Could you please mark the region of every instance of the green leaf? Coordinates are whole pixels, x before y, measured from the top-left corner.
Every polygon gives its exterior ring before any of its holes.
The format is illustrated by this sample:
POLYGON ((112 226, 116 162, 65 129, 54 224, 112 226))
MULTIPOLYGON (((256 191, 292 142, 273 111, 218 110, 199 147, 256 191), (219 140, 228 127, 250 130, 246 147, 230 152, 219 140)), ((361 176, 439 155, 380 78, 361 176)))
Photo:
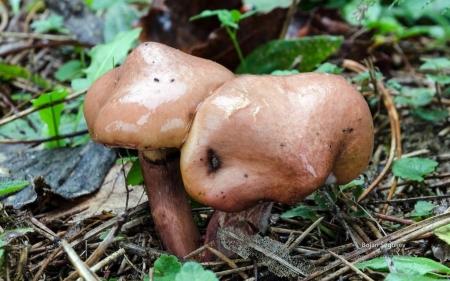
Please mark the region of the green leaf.
POLYGON ((355 187, 356 186, 360 186, 364 184, 365 183, 365 179, 363 175, 360 175, 359 177, 349 183, 344 185, 340 185, 339 188, 341 192, 349 188, 355 187))
POLYGON ((0 196, 18 191, 22 189, 28 185, 28 181, 22 180, 14 180, 10 181, 0 181, 0 196))
POLYGON ((83 71, 86 73, 89 83, 92 83, 102 75, 122 61, 126 56, 141 32, 141 28, 137 28, 129 31, 119 33, 113 40, 106 44, 100 44, 94 47, 88 54, 92 59, 90 66, 83 71))
POLYGON ((419 201, 415 204, 414 209, 415 209, 411 214, 412 217, 425 216, 431 215, 431 212, 435 206, 433 204, 426 201, 419 201))
POLYGON ((101 10, 105 10, 112 7, 114 5, 119 2, 124 2, 124 0, 117 0, 113 1, 109 0, 93 0, 91 4, 89 5, 92 10, 95 11, 101 10))
POLYGON ((205 10, 200 13, 200 14, 193 16, 190 18, 188 19, 191 21, 197 20, 197 19, 209 17, 214 16, 218 16, 219 14, 222 10, 205 10))
POLYGON ((438 57, 440 58, 421 58, 422 62, 423 60, 425 62, 420 66, 420 70, 430 70, 439 71, 446 68, 450 68, 450 60, 446 58, 442 57, 438 57))
MULTIPOLYGON (((317 192, 313 193, 315 205, 316 204, 320 210, 327 210, 328 208, 328 202, 326 198, 321 193, 317 192)), ((333 202, 336 202, 337 198, 335 193, 331 191, 327 191, 330 197, 333 202)))
POLYGON ((122 1, 118 1, 107 10, 105 15, 104 32, 104 41, 107 43, 112 41, 116 35, 122 32, 128 31, 132 28, 133 24, 137 20, 139 16, 139 12, 135 9, 133 5, 130 5, 122 1))
POLYGON ((334 64, 327 62, 326 62, 322 64, 313 71, 316 72, 325 73, 336 74, 341 74, 343 71, 343 69, 334 64))
POLYGON ((439 109, 429 110, 421 108, 416 108, 418 109, 412 109, 410 112, 412 116, 428 121, 433 122, 437 122, 442 120, 448 117, 448 110, 446 109, 439 109))
MULTIPOLYGON (((46 127, 44 127, 43 132, 45 137, 54 137, 60 135, 59 131, 59 127, 61 119, 61 115, 64 105, 63 103, 61 103, 39 110, 38 112, 43 122, 46 123, 46 127)), ((64 89, 42 94, 36 99, 32 101, 33 107, 37 107, 51 103, 65 98, 68 94, 67 90, 64 89)), ((65 140, 56 140, 54 141, 46 142, 44 147, 48 148, 61 147, 65 145, 65 140)))
POLYGON ((86 78, 76 78, 71 81, 71 87, 76 91, 80 91, 87 90, 90 86, 93 83, 86 78))
POLYGON ((51 88, 52 87, 52 83, 42 78, 38 75, 37 74, 33 74, 28 70, 19 66, 11 65, 4 63, 0 62, 0 77, 2 77, 0 80, 7 80, 11 78, 22 78, 28 80, 32 83, 42 88, 47 89, 51 88))
POLYGON ((236 71, 237 74, 249 73, 254 74, 268 74, 276 70, 283 69, 291 69, 294 67, 301 72, 310 71, 319 63, 324 60, 338 49, 342 43, 344 37, 326 36, 316 36, 294 39, 273 40, 259 47, 249 54, 244 60, 248 70, 246 72, 243 63, 240 64, 236 71))
POLYGON ((429 277, 421 276, 417 276, 413 274, 405 274, 393 273, 389 273, 384 280, 385 281, 448 281, 448 279, 438 279, 429 277))
POLYGON ((313 221, 315 221, 317 217, 317 215, 316 211, 308 207, 303 205, 299 205, 293 209, 286 212, 281 215, 282 219, 283 218, 301 217, 305 219, 309 219, 313 221))
POLYGON ((18 237, 24 236, 27 233, 34 232, 34 229, 32 228, 16 228, 18 229, 13 229, 7 230, 4 232, 0 234, 0 240, 2 240, 4 241, 18 237))
POLYGON ((407 104, 407 105, 416 107, 419 106, 424 106, 429 104, 432 100, 434 96, 434 92, 430 89, 426 88, 417 88, 417 89, 410 91, 408 91, 409 97, 401 96, 397 96, 394 98, 394 102, 401 104, 407 104))
POLYGON ((425 158, 421 158, 413 157, 411 158, 404 158, 395 160, 392 167, 392 171, 394 175, 400 177, 404 179, 409 179, 421 182, 424 180, 423 175, 433 172, 438 165, 438 162, 425 158))
POLYGON ((235 20, 234 16, 235 17, 237 18, 240 18, 240 14, 238 11, 239 15, 239 17, 235 12, 233 18, 233 14, 228 10, 219 10, 218 17, 219 21, 220 21, 222 26, 227 26, 236 29, 238 29, 238 25, 236 20, 235 20))
POLYGON ((57 31, 61 33, 67 34, 71 32, 67 29, 63 27, 63 23, 64 17, 54 13, 52 13, 47 20, 40 20, 34 21, 31 25, 31 26, 36 32, 41 33, 45 33, 51 31, 57 31))
POLYGON ((143 177, 139 160, 137 158, 133 163, 133 164, 127 175, 126 179, 126 183, 129 185, 134 186, 142 184, 144 180, 143 177))
POLYGON ((450 84, 450 76, 446 75, 442 75, 426 74, 426 77, 437 83, 445 85, 450 84))
POLYGON ((82 68, 82 64, 80 60, 71 60, 62 65, 55 73, 55 77, 57 80, 62 82, 81 77, 83 75, 82 68))
POLYGON ((153 271, 153 280, 156 281, 170 281, 175 280, 175 276, 180 272, 181 268, 181 263, 179 262, 178 261, 176 257, 171 255, 164 254, 155 261, 153 271))
POLYGON ((444 226, 434 230, 435 235, 445 242, 450 245, 450 224, 444 226))
POLYGON ((199 263, 193 262, 186 262, 181 269, 181 270, 176 276, 175 281, 217 281, 219 280, 213 272, 209 270, 205 270, 199 263))
POLYGON ((256 7, 256 11, 263 13, 267 13, 277 8, 289 8, 292 4, 292 0, 279 0, 275 1, 271 0, 243 0, 243 4, 251 4, 255 6, 256 7))
MULTIPOLYGON (((396 269, 399 274, 417 275, 421 276, 432 277, 438 277, 439 275, 435 273, 450 274, 450 268, 432 260, 425 258, 418 257, 400 256, 393 256, 393 262, 396 269)), ((366 268, 379 272, 389 272, 386 260, 383 256, 382 258, 377 258, 364 262, 355 265, 357 268, 362 270, 366 268)))
POLYGON ((276 70, 272 72, 271 75, 280 76, 290 75, 299 73, 299 71, 297 70, 276 70))
MULTIPOLYGON (((369 72, 365 71, 360 73, 354 77, 353 76, 352 81, 357 82, 357 83, 363 81, 370 81, 371 77, 369 72)), ((375 74, 375 78, 378 79, 382 79, 383 77, 383 76, 380 72, 376 71, 375 74)))

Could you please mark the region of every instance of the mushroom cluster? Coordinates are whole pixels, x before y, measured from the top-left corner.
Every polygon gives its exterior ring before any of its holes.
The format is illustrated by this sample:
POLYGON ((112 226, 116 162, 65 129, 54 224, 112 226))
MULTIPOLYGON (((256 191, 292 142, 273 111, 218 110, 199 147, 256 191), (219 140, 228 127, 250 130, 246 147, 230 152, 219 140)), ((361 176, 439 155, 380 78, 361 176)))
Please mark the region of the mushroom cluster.
POLYGON ((335 75, 311 73, 282 76, 266 76, 247 75, 239 77, 214 62, 194 57, 158 43, 143 43, 134 50, 121 66, 110 71, 96 81, 87 93, 84 110, 89 131, 94 141, 113 147, 125 147, 139 150, 139 156, 153 220, 163 243, 168 251, 179 256, 184 256, 200 246, 200 237, 191 214, 187 194, 199 202, 225 212, 238 212, 264 202, 294 203, 312 193, 326 182, 341 184, 351 181, 363 171, 368 163, 373 149, 373 122, 367 103, 358 91, 343 78, 335 75))

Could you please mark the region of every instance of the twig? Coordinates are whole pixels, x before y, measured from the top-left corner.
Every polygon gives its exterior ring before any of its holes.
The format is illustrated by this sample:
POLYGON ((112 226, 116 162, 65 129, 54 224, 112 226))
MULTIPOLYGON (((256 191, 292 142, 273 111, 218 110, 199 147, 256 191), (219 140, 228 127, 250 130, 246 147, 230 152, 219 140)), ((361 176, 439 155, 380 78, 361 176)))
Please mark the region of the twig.
POLYGON ((330 251, 329 252, 330 254, 341 261, 345 264, 356 273, 364 279, 368 281, 375 281, 372 279, 357 268, 351 263, 349 262, 345 259, 334 253, 330 251))
POLYGON ((46 34, 36 33, 16 32, 0 32, 0 37, 12 38, 29 39, 29 38, 36 39, 46 40, 61 41, 76 40, 76 37, 72 35, 60 35, 46 34))
POLYGON ((316 228, 318 224, 322 221, 324 217, 320 217, 299 236, 288 248, 288 251, 291 252, 297 245, 301 243, 306 236, 314 229, 316 228))
POLYGON ((376 204, 385 203, 389 204, 402 203, 406 203, 413 202, 421 200, 425 201, 430 200, 436 200, 441 199, 450 198, 450 194, 442 194, 444 195, 430 196, 426 196, 407 198, 401 199, 381 200, 374 201, 370 202, 367 202, 367 204, 376 204))
POLYGON ((62 240, 62 245, 65 251, 68 255, 69 259, 78 272, 85 280, 90 281, 100 281, 101 279, 93 272, 90 269, 79 257, 76 252, 72 249, 68 242, 64 240, 62 240))
POLYGON ((72 133, 65 134, 47 138, 37 139, 26 139, 22 140, 18 139, 0 139, 0 144, 13 144, 28 143, 26 144, 32 143, 36 143, 38 144, 51 141, 64 139, 87 134, 88 132, 87 130, 83 130, 83 131, 72 133))
MULTIPOLYGON (((237 269, 238 267, 234 262, 219 251, 209 246, 206 246, 206 250, 207 249, 212 253, 218 257, 223 261, 227 263, 232 269, 237 269)), ((237 272, 244 280, 249 278, 247 274, 246 273, 242 271, 239 271, 237 272)))
POLYGON ((288 13, 285 20, 283 25, 282 30, 280 33, 279 39, 284 39, 287 33, 288 28, 291 22, 296 10, 297 4, 297 0, 292 0, 292 2, 289 8, 288 13))

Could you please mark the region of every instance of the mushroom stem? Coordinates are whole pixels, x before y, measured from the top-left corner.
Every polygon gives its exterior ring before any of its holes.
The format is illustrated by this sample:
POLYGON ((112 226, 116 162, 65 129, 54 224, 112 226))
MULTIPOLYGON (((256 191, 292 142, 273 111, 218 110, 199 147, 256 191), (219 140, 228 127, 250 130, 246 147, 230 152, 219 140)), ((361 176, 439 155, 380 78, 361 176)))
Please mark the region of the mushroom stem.
POLYGON ((175 255, 182 257, 190 253, 200 247, 200 235, 193 218, 190 207, 188 197, 183 184, 180 169, 180 155, 179 151, 167 150, 158 150, 156 151, 139 151, 139 159, 146 188, 152 217, 160 238, 166 248, 167 251, 175 255))

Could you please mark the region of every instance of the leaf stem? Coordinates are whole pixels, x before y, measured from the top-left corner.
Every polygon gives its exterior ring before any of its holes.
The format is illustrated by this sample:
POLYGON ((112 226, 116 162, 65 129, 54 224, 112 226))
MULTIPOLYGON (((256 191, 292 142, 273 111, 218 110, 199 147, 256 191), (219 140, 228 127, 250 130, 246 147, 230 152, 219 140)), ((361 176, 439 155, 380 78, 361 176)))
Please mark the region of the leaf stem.
POLYGON ((234 29, 234 31, 231 31, 230 27, 226 25, 224 25, 225 29, 232 41, 237 53, 240 60, 245 70, 246 73, 247 71, 247 66, 245 61, 241 50, 239 44, 237 40, 237 36, 236 35, 237 29, 234 29))

